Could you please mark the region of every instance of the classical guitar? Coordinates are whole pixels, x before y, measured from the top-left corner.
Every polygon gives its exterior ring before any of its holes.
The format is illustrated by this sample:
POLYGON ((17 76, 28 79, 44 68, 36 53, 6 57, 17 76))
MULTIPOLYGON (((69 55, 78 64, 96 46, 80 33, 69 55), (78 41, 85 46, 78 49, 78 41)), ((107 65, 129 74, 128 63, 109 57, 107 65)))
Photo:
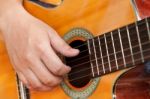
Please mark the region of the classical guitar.
POLYGON ((28 12, 35 16, 54 28, 71 46, 80 50, 80 54, 77 56, 72 58, 62 57, 62 61, 64 62, 72 68, 71 72, 65 77, 63 82, 57 87, 53 90, 49 92, 37 92, 28 90, 17 77, 10 63, 5 47, 4 43, 0 40, 0 99, 72 99, 116 99, 150 99, 150 34, 150 2, 147 0, 81 0, 24 0, 24 6, 28 12), (141 20, 137 21, 138 18, 141 18, 141 20), (137 13, 140 16, 136 16, 137 13))

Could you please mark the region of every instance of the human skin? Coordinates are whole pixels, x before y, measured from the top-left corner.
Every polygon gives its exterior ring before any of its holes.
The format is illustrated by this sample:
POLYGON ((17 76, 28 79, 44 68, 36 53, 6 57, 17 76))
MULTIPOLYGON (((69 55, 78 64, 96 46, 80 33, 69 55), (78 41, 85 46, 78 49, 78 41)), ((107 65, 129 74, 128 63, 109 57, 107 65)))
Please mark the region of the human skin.
POLYGON ((71 48, 57 33, 54 29, 46 24, 40 20, 36 18, 31 15, 23 8, 22 4, 22 0, 0 0, 0 30, 2 33, 3 38, 9 55, 9 57, 14 69, 18 75, 20 80, 29 88, 32 90, 47 91, 52 90, 55 86, 59 85, 62 80, 63 80, 63 76, 68 73, 71 69, 70 67, 65 65, 60 59, 57 55, 56 52, 68 57, 72 57, 77 55, 79 52, 79 50, 71 48))

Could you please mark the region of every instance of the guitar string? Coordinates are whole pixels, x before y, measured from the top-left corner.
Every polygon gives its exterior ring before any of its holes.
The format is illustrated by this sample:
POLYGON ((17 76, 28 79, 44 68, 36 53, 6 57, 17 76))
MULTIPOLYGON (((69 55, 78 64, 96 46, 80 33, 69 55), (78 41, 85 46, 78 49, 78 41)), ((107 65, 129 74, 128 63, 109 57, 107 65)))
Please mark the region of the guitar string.
MULTIPOLYGON (((73 79, 68 80, 70 81, 74 81, 79 79, 84 78, 91 75, 91 74, 88 75, 79 77, 80 78, 73 79)), ((115 68, 116 70, 116 67, 112 67, 113 70, 115 68)), ((110 69, 108 68, 104 69, 106 70, 110 69)), ((133 55, 137 54, 138 53, 134 53, 133 55)), ((84 71, 87 70, 87 69, 84 69, 84 71)), ((95 65, 94 69, 96 67, 95 65)), ((101 69, 100 72, 102 71, 101 69)), ((145 52, 144 50, 143 52, 145 52)), ((129 56, 131 56, 130 54, 129 56)), ((126 57, 128 57, 127 55, 126 57)), ((132 63, 131 61, 130 63, 132 63)), ((91 68, 87 68, 89 69, 91 68)), ((28 94, 27 92, 26 94, 28 94)), ((146 51, 147 51, 147 50, 146 49, 146 51)), ((118 60, 118 59, 117 58, 117 60, 118 60)), ((138 58, 138 60, 139 60, 139 59, 138 58)), ((137 60, 136 59, 136 61, 137 61, 137 60)), ((106 63, 105 62, 105 64, 106 64, 106 63)), ((128 64, 128 63, 127 62, 127 64, 128 64)), ((123 63, 123 65, 124 65, 124 64, 123 63)), ((83 71, 83 70, 82 69, 82 71, 83 71)), ((81 72, 81 71, 80 70, 80 72, 81 72)), ((78 73, 79 73, 79 72, 78 71, 78 73)), ((95 73, 94 72, 94 74, 95 74, 95 73)), ((32 94, 32 93, 31 92, 31 94, 32 94)))
MULTIPOLYGON (((80 67, 78 66, 91 62, 89 61, 93 61, 97 59, 92 59, 94 60, 87 61, 80 64, 77 64, 72 67, 72 69, 75 68, 80 67)), ((120 52, 121 51, 117 51, 117 52, 109 54, 110 55, 106 55, 102 57, 96 58, 99 59, 103 59, 111 55, 114 55, 120 52)), ((150 44, 150 41, 148 41, 141 44, 143 47, 143 45, 150 44)), ((132 49, 138 47, 140 45, 138 44, 134 46, 133 45, 132 49)), ((130 48, 125 48, 127 49, 123 49, 125 50, 123 51, 130 50, 130 48)))
MULTIPOLYGON (((80 51, 80 54, 85 52, 89 50, 87 49, 80 51)), ((111 41, 108 41, 107 44, 111 43, 111 41)), ((143 31, 148 30, 146 29, 142 31, 139 32, 145 32, 143 31)), ((95 45, 96 48, 100 46, 95 45)), ((133 35, 129 35, 132 36, 137 34, 131 34, 133 35)), ((104 42, 101 46, 105 45, 104 42)), ((120 40, 118 39, 114 39, 114 41, 116 40, 120 40)), ((134 41, 138 39, 136 39, 131 40, 134 41)), ((123 37, 122 40, 126 38, 124 37, 123 37)), ((91 44, 93 42, 88 42, 91 44)), ((141 40, 143 38, 142 36, 141 40)), ((108 49, 110 49, 109 47, 108 49)), ((144 37, 145 37, 145 36, 144 35, 144 37)), ((101 39, 101 38, 100 37, 100 39, 101 39)), ((125 42, 125 44, 126 44, 126 43, 125 42)))
MULTIPOLYGON (((69 82, 78 80, 79 79, 87 77, 92 75, 92 73, 89 74, 84 76, 79 77, 75 79, 68 80, 69 82)), ((136 58, 135 62, 141 60, 141 58, 137 59, 136 58)), ((125 68, 121 69, 123 70, 124 69, 131 68, 129 67, 125 68)), ((150 58, 150 56, 145 57, 148 58, 150 58)), ((122 66, 124 66, 124 64, 119 65, 122 66)), ((116 67, 111 68, 114 69, 116 69, 116 67)), ((132 63, 133 62, 129 62, 128 64, 132 63)), ((109 70, 108 67, 107 70, 109 70)), ((96 74, 98 73, 93 73, 96 74)), ((110 73, 112 73, 111 71, 110 73)), ((99 74, 98 76, 100 76, 99 74)), ((67 78, 68 78, 68 77, 67 76, 67 78)))
MULTIPOLYGON (((84 78, 88 76, 91 76, 91 74, 83 76, 82 76, 75 79, 71 79, 67 81, 74 81, 79 79, 84 78)), ((140 52, 136 53, 135 53, 131 55, 125 56, 127 57, 140 53, 140 52)), ((26 92, 26 94, 35 94, 33 92, 29 92, 31 93, 26 92)), ((137 59, 136 58, 135 62, 139 60, 140 59, 141 61, 141 58, 137 59)), ((148 51, 150 50, 149 48, 148 50, 144 50, 143 52, 148 51)), ((87 69, 83 69, 82 71, 79 71, 81 72, 84 70, 84 71, 88 69, 86 68, 87 69)), ((112 67, 112 69, 116 69, 116 67, 112 67)), ((106 71, 110 69, 108 68, 105 69, 106 71)), ((126 64, 132 63, 133 62, 130 62, 126 64)), ((121 64, 120 67, 123 65, 125 64, 121 64)), ((102 72, 102 70, 99 71, 102 72)), ((76 72, 76 73, 80 73, 78 72, 76 72)), ((72 72, 71 76, 73 74, 72 72)), ((95 65, 94 68, 96 67, 95 65)), ((92 68, 87 68, 90 69, 92 68)), ((95 72, 94 74, 96 74, 95 72)), ((118 59, 117 58, 117 60, 118 60, 118 59)), ((106 64, 106 63, 105 62, 105 64, 106 64)), ((69 75, 69 74, 68 73, 68 75, 69 75)), ((19 86, 19 85, 18 84, 18 86, 19 86)))
MULTIPOLYGON (((94 59, 83 63, 74 65, 75 66, 71 68, 73 69, 74 68, 80 67, 78 66, 83 65, 92 61, 95 61, 96 59, 94 59)), ((115 53, 111 53, 111 54, 101 57, 97 58, 97 61, 98 60, 103 59, 110 56, 115 54, 115 53)), ((149 44, 150 42, 144 42, 146 43, 142 44, 143 45, 149 44)), ((130 48, 129 48, 127 48, 123 51, 130 50, 130 48)), ((120 52, 122 51, 117 51, 119 52, 116 52, 116 54, 120 52)), ((137 45, 135 46, 134 47, 134 48, 139 46, 137 45)), ((112 61, 114 61, 113 59, 112 61)))
MULTIPOLYGON (((87 74, 89 75, 82 76, 74 79, 67 80, 70 81, 75 81, 79 79, 84 78, 88 76, 91 76, 91 74, 87 74)), ((136 53, 126 56, 126 57, 134 55, 140 53, 140 51, 137 53, 136 53)), ((141 60, 141 58, 137 59, 135 59, 135 62, 141 60)), ((27 92, 26 94, 34 94, 34 92, 30 92, 30 93, 27 92)), ((148 51, 150 50, 150 49, 146 49, 148 50, 143 50, 143 52, 148 51)), ((133 61, 126 63, 128 64, 133 63, 131 62, 133 61)), ((112 69, 116 69, 116 67, 112 67, 112 69)), ((123 65, 125 64, 120 64, 120 67, 123 65)), ((109 70, 109 68, 107 68, 104 70, 109 70)), ((144 58, 148 58, 150 57, 146 57, 144 58)), ((94 69, 96 67, 95 65, 94 69)), ((99 71, 102 72, 102 70, 99 71)), ((95 72, 94 74, 96 74, 95 72)), ((17 86, 19 86, 18 84, 17 86)), ((118 59, 117 58, 117 60, 118 60, 118 59)), ((84 70, 85 72, 85 69, 84 70)), ((78 73, 79 73, 79 72, 78 71, 78 73)), ((36 92, 35 91, 35 93, 36 93, 36 92)))
MULTIPOLYGON (((146 28, 139 30, 139 34, 141 32, 147 31, 147 28, 146 28)), ((81 44, 83 47, 83 45, 87 45, 87 42, 83 43, 85 44, 81 44)), ((80 45, 78 46, 72 48, 76 48, 77 47, 77 48, 82 47, 80 45)), ((134 35, 138 35, 136 34, 132 34, 131 32, 130 37, 134 35)), ((91 39, 94 39, 95 42, 95 38, 98 37, 98 36, 95 37, 91 39)), ((122 40, 126 38, 127 37, 122 37, 122 40)), ((105 37, 100 37, 100 39, 103 39, 105 37)), ((114 41, 116 40, 120 40, 118 39, 116 39, 115 37, 114 41)), ((106 44, 104 44, 104 43, 100 45, 102 46, 106 44)), ((89 42, 89 44, 93 43, 94 42, 89 42)), ((111 43, 111 41, 106 42, 109 43, 111 43)), ((81 51, 81 52, 85 52, 83 51, 85 50, 81 51)), ((107 37, 107 36, 106 35, 106 37, 107 37)), ((88 40, 89 40, 89 39, 88 38, 88 40)), ((98 41, 98 40, 97 39, 97 41, 98 41)))
MULTIPOLYGON (((87 49, 80 51, 80 53, 83 53, 89 50, 87 49)), ((147 29, 142 29, 144 30, 139 31, 139 33, 142 32, 147 31, 147 29)), ((135 34, 131 34, 130 37, 134 35, 137 35, 135 34)), ((111 43, 111 41, 108 41, 107 44, 111 43)), ((104 44, 104 43, 100 45, 102 46, 106 44, 104 44)), ((95 45, 96 48, 100 46, 95 45)), ((123 37, 122 40, 126 38, 126 37, 123 37)), ((114 41, 116 40, 120 40, 118 39, 114 39, 114 41)), ((88 42, 91 44, 93 42, 88 42)), ((135 38, 133 41, 136 40, 135 38)), ((145 37, 145 36, 144 35, 144 37, 145 37)), ((101 39, 101 38, 100 37, 100 39, 101 39)), ((129 38, 127 38, 127 39, 128 39, 129 38)), ((141 39, 142 39, 142 38, 141 37, 141 39)), ((97 39, 97 41, 98 41, 98 40, 97 39)), ((87 44, 87 43, 86 42, 86 44, 87 44)), ((125 44, 126 44, 126 43, 125 42, 125 44)), ((74 48, 74 47, 73 46, 73 48, 74 48)))
MULTIPOLYGON (((139 50, 139 52, 126 56, 127 57, 141 53, 140 52, 139 50)), ((75 72, 71 74, 67 74, 70 75, 81 72, 81 71, 77 71, 79 72, 75 72)), ((146 50, 142 51, 145 52, 150 51, 150 49, 148 49, 146 50)), ((84 71, 88 69, 92 69, 90 68, 85 68, 87 69, 82 69, 83 72, 84 71)), ((137 59, 135 59, 135 63, 137 60, 141 60, 141 58, 137 59)), ((124 64, 120 64, 120 68, 122 66, 124 66, 124 64)), ((129 62, 126 64, 132 63, 134 62, 131 62, 133 61, 129 62)), ((112 67, 112 69, 116 69, 116 67, 112 67)), ((107 70, 109 70, 109 68, 104 69, 107 70)), ((100 72, 103 72, 103 70, 100 70, 100 72)), ((146 57, 144 58, 148 58, 150 57, 146 57)), ((96 67, 95 65, 94 68, 96 67)), ((102 65, 101 63, 100 65, 102 65)), ((116 60, 116 59, 115 58, 115 60, 116 60)), ((117 60, 118 60, 118 59, 117 58, 117 60)), ((127 68, 128 68, 128 67, 127 66, 127 68)), ((81 77, 82 77, 82 76, 81 75, 81 77)), ((70 80, 69 79, 69 81, 70 81, 70 80)))
MULTIPOLYGON (((91 56, 89 55, 85 55, 85 56, 78 58, 75 59, 71 61, 71 59, 68 63, 68 64, 71 63, 72 63, 78 60, 83 59, 86 57, 91 56)), ((132 42, 136 41, 138 39, 133 39, 132 42)), ((148 36, 143 36, 141 39, 145 38, 146 37, 148 36)), ((123 44, 125 45, 129 43, 130 42, 126 42, 126 43, 123 44)), ((98 48, 100 46, 95 46, 95 48, 98 48)), ((118 51, 118 52, 122 52, 120 51, 122 50, 118 51)), ((84 52, 80 52, 80 54, 82 53, 84 52)), ((88 49, 85 50, 88 51, 88 49)), ((108 50, 110 49, 109 47, 108 50)), ((111 55, 110 53, 109 55, 111 55)))
MULTIPOLYGON (((70 75, 68 76, 78 73, 83 72, 83 71, 91 69, 91 67, 84 69, 80 69, 79 71, 67 74, 70 75)), ((130 57, 134 55, 140 54, 142 52, 138 51, 140 52, 136 52, 136 53, 125 56, 125 58, 130 57)), ((116 59, 115 59, 109 62, 118 61, 120 59, 124 59, 121 57, 116 59)), ((103 63, 105 64, 98 64, 98 66, 101 66, 107 64, 108 62, 103 63)), ((146 49, 148 50, 144 50, 143 52, 149 51, 150 49, 146 49)), ((108 70, 110 68, 107 68, 104 70, 108 70)), ((94 66, 95 69, 97 66, 94 66)), ((94 61, 94 60, 93 59, 93 61, 94 61)), ((121 65, 122 65, 122 64, 121 63, 121 65)), ((116 68, 116 67, 115 66, 115 68, 116 68)))
MULTIPOLYGON (((142 22, 137 25, 145 24, 146 26, 146 24, 145 20, 143 23, 143 20, 149 19, 147 18, 144 19, 140 21, 136 21, 138 22, 142 22)), ((126 25, 123 27, 121 28, 128 27, 128 29, 132 29, 136 27, 135 26, 127 27, 131 24, 127 25, 126 25)), ((82 44, 78 46, 77 46, 73 48, 78 48, 87 44, 88 43, 83 43, 85 44, 82 44)), ((115 30, 108 32, 108 33, 112 32, 115 34, 119 32, 113 32, 115 30)), ((96 38, 94 37, 95 38, 90 38, 92 39, 96 38)), ((106 34, 107 34, 107 33, 103 33, 106 34)), ((134 22, 133 24, 135 24, 134 22)), ((119 27, 118 29, 120 29, 119 27)), ((121 31, 123 31, 122 29, 121 31)), ((99 36, 101 36, 100 34, 99 36)), ((97 35, 96 37, 98 37, 97 35)), ((103 38, 102 36, 101 38, 103 38)), ((150 17, 149 16, 149 18, 150 18, 150 17)), ((150 21, 147 22, 149 24, 148 22, 150 21)), ((147 31, 147 28, 146 29, 147 31)), ((102 33, 102 35, 103 35, 103 34, 102 33)))
MULTIPOLYGON (((93 74, 87 74, 89 75, 82 76, 75 79, 69 80, 67 81, 71 81, 69 82, 74 81, 75 81, 82 78, 85 78, 92 75, 93 74)), ((33 91, 29 92, 26 92, 26 95, 35 94, 39 94, 37 92, 33 91)), ((137 59, 136 58, 135 62, 141 60, 141 58, 137 59)), ((150 56, 149 56, 145 58, 150 58, 150 56)), ((65 79, 68 79, 68 77, 65 77, 65 79)), ((126 63, 129 64, 133 62, 128 62, 130 63, 126 63)), ((128 68, 125 68, 121 70, 123 70, 128 68)), ((114 69, 116 67, 111 68, 114 69)), ((120 64, 123 65, 125 64, 120 64)), ((24 87, 26 88, 25 85, 24 87)), ((96 72, 95 74, 97 74, 96 72)), ((19 86, 18 84, 17 86, 19 86)), ((135 67, 135 66, 134 65, 134 67, 135 67)), ((129 66, 129 68, 130 68, 130 67, 129 66)))

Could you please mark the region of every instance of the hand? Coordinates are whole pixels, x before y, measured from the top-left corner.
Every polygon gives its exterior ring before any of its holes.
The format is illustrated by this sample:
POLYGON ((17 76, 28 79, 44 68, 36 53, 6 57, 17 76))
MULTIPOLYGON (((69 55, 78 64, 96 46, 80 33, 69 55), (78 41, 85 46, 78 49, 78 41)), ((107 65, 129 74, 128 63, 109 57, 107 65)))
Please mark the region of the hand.
POLYGON ((70 71, 70 68, 64 64, 62 62, 55 52, 56 51, 63 55, 70 57, 77 55, 80 52, 76 49, 73 49, 65 43, 59 35, 50 27, 41 21, 30 15, 21 5, 17 5, 16 7, 10 8, 10 10, 2 16, 0 18, 0 28, 3 33, 4 40, 8 51, 9 56, 14 68, 18 75, 20 79, 28 88, 43 91, 50 90, 59 84, 62 80, 64 75, 70 71))

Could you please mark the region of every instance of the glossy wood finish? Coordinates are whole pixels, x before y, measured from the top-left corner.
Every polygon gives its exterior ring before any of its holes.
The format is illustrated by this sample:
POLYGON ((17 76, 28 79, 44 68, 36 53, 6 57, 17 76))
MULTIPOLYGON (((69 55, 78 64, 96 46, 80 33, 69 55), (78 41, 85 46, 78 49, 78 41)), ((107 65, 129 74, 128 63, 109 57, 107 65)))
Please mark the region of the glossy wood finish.
MULTIPOLYGON (((27 10, 33 15, 40 19, 46 23, 51 26, 63 37, 66 32, 75 27, 80 27, 88 29, 94 36, 99 35, 106 32, 116 28, 130 23, 135 21, 136 19, 131 5, 130 0, 64 0, 64 2, 59 6, 55 8, 45 8, 40 6, 33 3, 28 0, 25 0, 24 5, 27 10)), ((18 99, 17 89, 14 72, 11 65, 3 42, 1 40, 0 43, 0 86, 1 84, 0 93, 0 97, 2 97, 5 99, 18 99)), ((95 99, 99 98, 104 99, 112 99, 112 91, 114 83, 118 76, 122 74, 122 73, 126 70, 107 75, 102 77, 100 82, 96 90, 89 98, 90 99, 95 99)), ((31 99, 70 99, 59 86, 50 92, 31 92, 31 99)), ((45 2, 49 2, 50 1, 46 0, 45 2)))
POLYGON ((0 98, 3 99, 18 99, 19 97, 17 87, 17 85, 15 73, 12 67, 12 65, 11 65, 6 51, 5 46, 2 40, 0 38, 0 98))
POLYGON ((143 65, 140 65, 138 66, 137 67, 132 69, 120 76, 117 82, 116 83, 115 89, 116 99, 133 99, 134 96, 134 99, 150 99, 150 74, 147 74, 143 65))
POLYGON ((135 21, 135 15, 134 15, 132 7, 130 3, 130 0, 105 0, 100 1, 94 0, 75 0, 77 1, 64 0, 64 2, 59 6, 55 8, 45 8, 31 2, 27 0, 25 0, 25 8, 33 15, 42 20, 54 28, 62 36, 71 29, 75 27, 80 27, 85 28, 92 32, 94 36, 95 35, 99 35, 106 32, 116 28, 130 23, 135 21))
MULTIPOLYGON (((28 1, 25 1, 25 8, 33 15, 42 20, 51 26, 63 37, 66 32, 75 27, 81 27, 86 29, 90 31, 94 36, 99 35, 106 32, 116 28, 130 23, 135 21, 135 16, 132 7, 130 3, 130 0, 100 0, 102 1, 94 0, 73 0, 75 1, 69 0, 64 0, 64 2, 59 6, 53 9, 54 8, 45 8, 28 1)), ((89 98, 90 99, 97 99, 98 97, 102 99, 111 99, 112 97, 112 90, 114 82, 117 78, 123 71, 122 71, 102 77, 100 82, 96 90, 89 98)), ((59 99, 69 99, 69 98, 63 91, 60 87, 55 88, 52 92, 48 92, 44 93, 38 92, 31 94, 31 99, 59 99)))
POLYGON ((140 16, 142 19, 146 17, 150 16, 150 0, 135 0, 137 5, 140 16))

